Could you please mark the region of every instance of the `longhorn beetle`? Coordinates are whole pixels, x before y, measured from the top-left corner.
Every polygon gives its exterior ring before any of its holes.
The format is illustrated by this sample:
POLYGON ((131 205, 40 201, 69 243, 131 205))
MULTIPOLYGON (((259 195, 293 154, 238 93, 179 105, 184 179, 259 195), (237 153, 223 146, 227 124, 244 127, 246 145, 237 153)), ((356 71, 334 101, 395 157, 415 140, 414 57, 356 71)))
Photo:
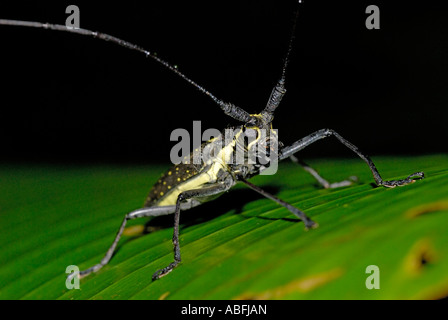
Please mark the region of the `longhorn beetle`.
MULTIPOLYGON (((211 145, 218 146, 217 152, 211 157, 198 163, 182 162, 173 167, 154 185, 147 198, 144 207, 130 212, 126 214, 114 240, 104 257, 99 263, 79 273, 79 278, 99 270, 110 261, 128 220, 144 217, 151 217, 174 214, 174 222, 172 243, 174 248, 174 261, 153 274, 152 279, 156 280, 172 271, 182 261, 179 242, 179 226, 180 212, 197 206, 218 196, 228 190, 238 182, 242 182, 250 188, 286 208, 304 222, 306 229, 318 226, 304 212, 249 182, 248 179, 263 172, 268 167, 258 161, 250 162, 246 157, 244 163, 229 163, 221 160, 238 149, 250 152, 251 147, 240 137, 251 132, 255 142, 265 147, 265 152, 279 161, 288 158, 301 165, 316 178, 324 188, 334 188, 353 184, 353 179, 330 184, 302 161, 297 159, 294 154, 319 140, 329 137, 333 137, 360 157, 369 167, 377 185, 391 188, 406 185, 424 177, 424 172, 416 172, 401 180, 383 180, 372 160, 355 146, 332 129, 319 130, 285 147, 281 144, 276 133, 272 128, 274 114, 286 92, 286 73, 291 53, 298 14, 297 9, 288 47, 279 79, 273 89, 264 109, 259 114, 250 114, 234 104, 221 100, 182 73, 175 67, 160 58, 155 54, 136 45, 110 35, 85 29, 73 29, 62 25, 34 22, 0 19, 0 25, 20 26, 62 31, 89 36, 113 43, 139 52, 152 59, 180 77, 211 99, 227 115, 241 123, 234 131, 235 135, 229 140, 225 140, 223 134, 208 141, 201 146, 202 150, 211 145), (277 154, 275 146, 281 146, 277 154), (269 132, 262 136, 261 132, 269 132)), ((257 159, 262 156, 257 154, 257 159)))

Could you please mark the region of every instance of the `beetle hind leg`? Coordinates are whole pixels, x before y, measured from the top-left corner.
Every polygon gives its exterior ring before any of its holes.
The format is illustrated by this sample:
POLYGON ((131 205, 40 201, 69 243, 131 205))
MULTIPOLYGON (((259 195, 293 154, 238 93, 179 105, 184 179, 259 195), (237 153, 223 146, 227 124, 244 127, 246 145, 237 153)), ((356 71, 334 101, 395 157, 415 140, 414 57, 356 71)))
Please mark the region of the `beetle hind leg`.
MULTIPOLYGON (((114 253, 117 245, 120 239, 124 229, 128 220, 144 217, 148 217, 166 215, 174 213, 175 209, 175 205, 171 206, 153 207, 148 207, 135 210, 127 214, 126 215, 118 231, 112 244, 101 261, 97 264, 85 270, 79 272, 78 277, 82 278, 90 274, 99 271, 104 265, 108 264, 114 253)), ((76 274, 72 272, 68 277, 68 279, 72 279, 76 274)))

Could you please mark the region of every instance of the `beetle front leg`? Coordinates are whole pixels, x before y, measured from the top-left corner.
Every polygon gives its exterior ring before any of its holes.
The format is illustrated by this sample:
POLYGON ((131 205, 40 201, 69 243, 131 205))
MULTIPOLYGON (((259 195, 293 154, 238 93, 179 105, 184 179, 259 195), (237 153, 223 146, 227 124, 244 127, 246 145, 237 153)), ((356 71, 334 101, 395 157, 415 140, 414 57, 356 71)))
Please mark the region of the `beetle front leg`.
POLYGON ((410 175, 406 178, 401 180, 396 180, 384 181, 378 171, 372 160, 368 156, 363 153, 354 145, 345 139, 341 136, 335 131, 331 129, 322 129, 311 134, 299 140, 290 146, 282 149, 281 154, 279 160, 281 160, 291 156, 292 155, 308 146, 317 141, 328 137, 333 136, 341 143, 354 152, 368 165, 373 175, 375 181, 378 186, 382 186, 392 188, 398 186, 403 186, 412 183, 417 179, 424 179, 424 172, 417 172, 410 175))

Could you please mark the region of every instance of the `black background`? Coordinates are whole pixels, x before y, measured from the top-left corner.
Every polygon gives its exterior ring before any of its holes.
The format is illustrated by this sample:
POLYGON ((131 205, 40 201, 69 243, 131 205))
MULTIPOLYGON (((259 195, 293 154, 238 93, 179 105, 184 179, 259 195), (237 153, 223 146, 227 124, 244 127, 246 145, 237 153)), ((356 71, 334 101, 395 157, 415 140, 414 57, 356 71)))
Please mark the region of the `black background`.
MULTIPOLYGON (((303 1, 287 78, 287 94, 277 112, 274 125, 284 143, 289 144, 314 131, 326 127, 332 128, 370 155, 387 154, 419 154, 447 152, 448 86, 448 11, 442 2, 376 1, 303 1), (366 7, 371 3, 380 7, 381 30, 369 30, 365 27, 366 7)), ((233 122, 208 98, 174 74, 138 53, 99 40, 67 33, 27 28, 0 26, 0 108, 1 162, 90 162, 169 162, 169 151, 175 143, 170 141, 170 132, 179 127, 192 132, 193 120, 202 120, 202 130, 209 128, 221 129, 233 122)), ((220 98, 238 105, 253 114, 262 110, 280 73, 296 7, 296 1, 243 1, 123 2, 119 4, 106 2, 0 3, 0 17, 4 18, 65 24, 65 8, 70 4, 79 5, 81 27, 114 35, 153 51, 220 98)), ((304 150, 304 156, 354 156, 332 138, 304 150)))

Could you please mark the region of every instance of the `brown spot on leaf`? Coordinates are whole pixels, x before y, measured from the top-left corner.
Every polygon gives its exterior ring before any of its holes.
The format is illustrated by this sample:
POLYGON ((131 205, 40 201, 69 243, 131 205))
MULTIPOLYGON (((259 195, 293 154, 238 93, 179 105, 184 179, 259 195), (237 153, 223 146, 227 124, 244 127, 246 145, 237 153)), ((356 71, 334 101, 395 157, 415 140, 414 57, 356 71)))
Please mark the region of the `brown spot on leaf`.
POLYGON ((405 216, 408 218, 414 218, 421 215, 425 214, 439 211, 448 210, 448 201, 444 200, 443 200, 435 202, 429 203, 415 207, 410 209, 405 212, 405 216))
POLYGON ((171 293, 168 291, 164 293, 157 299, 160 300, 165 300, 165 298, 171 293))
POLYGON ((416 275, 420 274, 425 267, 429 264, 433 262, 437 259, 437 255, 429 239, 424 238, 417 241, 410 250, 406 256, 404 260, 404 268, 407 273, 412 275, 416 275))
POLYGON ((145 227, 142 225, 134 225, 136 226, 131 226, 124 229, 123 234, 123 235, 128 236, 135 236, 143 234, 145 227))
POLYGON ((343 274, 343 270, 339 268, 325 272, 316 274, 290 282, 284 285, 258 293, 254 293, 248 292, 236 297, 235 299, 242 300, 259 300, 276 299, 280 299, 286 295, 291 293, 298 292, 304 293, 309 292, 330 282, 341 276, 343 274))

